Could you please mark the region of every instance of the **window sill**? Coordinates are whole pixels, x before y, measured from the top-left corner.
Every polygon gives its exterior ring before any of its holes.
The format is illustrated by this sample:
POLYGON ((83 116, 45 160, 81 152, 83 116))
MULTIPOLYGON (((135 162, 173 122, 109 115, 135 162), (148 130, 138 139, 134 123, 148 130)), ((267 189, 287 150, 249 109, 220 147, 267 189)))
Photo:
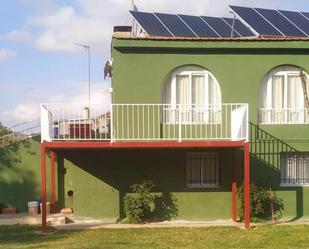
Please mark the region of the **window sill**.
POLYGON ((165 125, 222 125, 222 122, 210 122, 204 121, 206 122, 184 122, 180 123, 176 122, 165 122, 161 124, 165 125))
POLYGON ((187 188, 220 188, 220 185, 213 185, 207 184, 199 185, 195 184, 197 185, 191 184, 187 184, 187 188))
POLYGON ((263 125, 309 125, 309 124, 308 122, 304 122, 300 123, 302 122, 294 123, 263 123, 261 122, 258 124, 263 125))
POLYGON ((309 184, 282 184, 281 182, 280 187, 288 188, 286 187, 309 187, 309 184))

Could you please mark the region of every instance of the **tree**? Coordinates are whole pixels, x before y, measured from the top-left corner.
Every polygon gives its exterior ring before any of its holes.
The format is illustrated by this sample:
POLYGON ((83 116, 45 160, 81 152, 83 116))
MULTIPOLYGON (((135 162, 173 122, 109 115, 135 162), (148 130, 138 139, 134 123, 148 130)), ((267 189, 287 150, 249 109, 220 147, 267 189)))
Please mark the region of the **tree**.
POLYGON ((0 137, 9 133, 10 130, 6 127, 0 122, 0 137))

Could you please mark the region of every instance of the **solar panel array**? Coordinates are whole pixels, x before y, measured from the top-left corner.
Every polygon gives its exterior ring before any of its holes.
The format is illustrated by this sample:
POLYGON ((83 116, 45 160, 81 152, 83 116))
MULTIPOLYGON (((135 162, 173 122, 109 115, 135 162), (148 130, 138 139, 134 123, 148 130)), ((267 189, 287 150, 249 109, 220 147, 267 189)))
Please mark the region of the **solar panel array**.
POLYGON ((233 12, 237 17, 236 19, 230 18, 224 18, 205 16, 198 16, 157 13, 149 13, 137 11, 130 11, 130 12, 136 21, 148 35, 152 36, 175 37, 214 37, 218 38, 223 37, 249 37, 261 35, 288 37, 309 37, 309 13, 303 12, 298 12, 279 10, 274 10, 258 8, 254 8, 235 6, 229 6, 233 12))
MULTIPOLYGON (((143 29, 147 34, 151 36, 176 37, 217 37, 215 38, 224 37, 231 37, 232 29, 232 25, 233 19, 229 18, 224 18, 201 16, 179 15, 171 14, 155 13, 151 13, 136 11, 130 11, 130 12, 136 21, 143 29), (153 27, 157 24, 157 27, 153 27)), ((233 35, 234 37, 247 36, 254 36, 255 34, 247 27, 244 24, 237 20, 235 23, 233 35)))
POLYGON ((274 10, 258 8, 254 8, 234 6, 229 6, 232 10, 240 19, 244 23, 251 27, 251 28, 256 34, 263 35, 277 36, 292 37, 309 37, 309 13, 278 10, 274 10))

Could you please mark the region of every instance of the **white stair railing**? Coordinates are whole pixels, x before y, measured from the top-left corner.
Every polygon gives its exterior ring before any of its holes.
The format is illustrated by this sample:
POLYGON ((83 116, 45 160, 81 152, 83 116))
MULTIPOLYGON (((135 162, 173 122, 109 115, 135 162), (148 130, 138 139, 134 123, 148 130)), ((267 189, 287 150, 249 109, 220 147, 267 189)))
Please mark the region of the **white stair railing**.
POLYGON ((0 148, 6 146, 22 141, 31 137, 39 135, 41 131, 40 123, 40 119, 39 118, 28 121, 20 123, 16 125, 12 126, 8 128, 8 132, 0 137, 0 148))

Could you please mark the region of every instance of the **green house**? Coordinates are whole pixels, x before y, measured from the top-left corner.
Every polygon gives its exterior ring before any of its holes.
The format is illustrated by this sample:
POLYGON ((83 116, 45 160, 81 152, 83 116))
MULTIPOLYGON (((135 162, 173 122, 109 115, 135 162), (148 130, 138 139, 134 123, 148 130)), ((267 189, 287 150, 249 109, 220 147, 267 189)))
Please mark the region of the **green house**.
POLYGON ((143 29, 141 35, 129 35, 125 32, 115 33, 112 39, 112 72, 108 64, 105 71, 111 75, 111 103, 103 105, 97 104, 41 104, 41 167, 43 214, 43 225, 46 225, 45 203, 46 199, 46 161, 51 159, 51 203, 58 208, 71 207, 77 216, 109 218, 117 220, 124 217, 123 201, 125 196, 131 193, 130 185, 151 179, 156 185, 155 192, 176 199, 177 219, 205 220, 237 218, 236 188, 244 183, 245 226, 249 227, 250 215, 249 196, 250 182, 270 189, 283 204, 283 218, 296 219, 309 215, 309 105, 307 93, 309 86, 309 37, 271 36, 251 36, 223 37, 187 37, 147 35, 143 29))

